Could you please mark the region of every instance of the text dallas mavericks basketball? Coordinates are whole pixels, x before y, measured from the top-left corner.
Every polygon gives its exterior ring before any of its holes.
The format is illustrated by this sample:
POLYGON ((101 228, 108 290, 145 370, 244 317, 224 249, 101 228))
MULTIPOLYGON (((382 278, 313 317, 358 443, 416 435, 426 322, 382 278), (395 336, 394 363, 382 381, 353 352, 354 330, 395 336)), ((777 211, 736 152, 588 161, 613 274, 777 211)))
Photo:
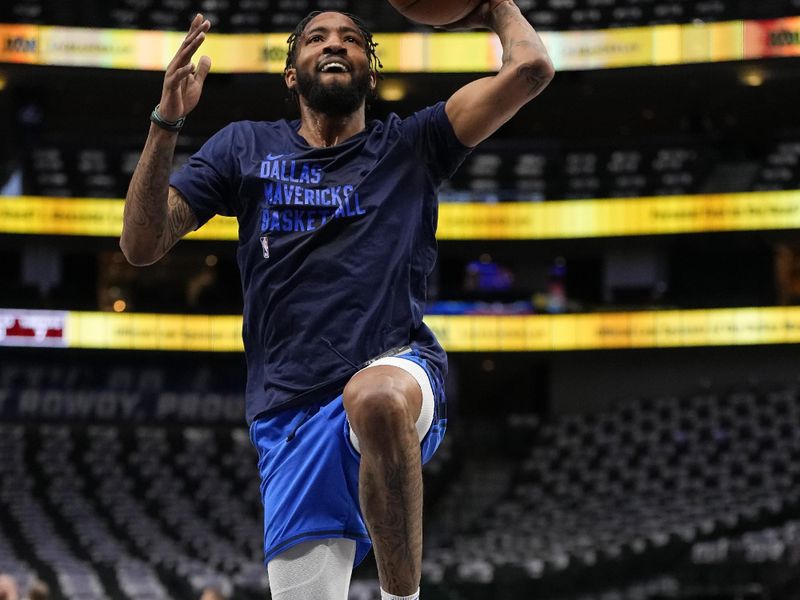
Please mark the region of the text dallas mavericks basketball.
POLYGON ((264 185, 264 205, 261 222, 261 240, 265 258, 269 256, 267 234, 276 231, 287 232, 312 231, 337 218, 359 216, 367 213, 360 205, 358 192, 352 184, 319 187, 325 175, 320 164, 293 160, 283 155, 269 154, 261 164, 260 177, 268 180, 264 185), (303 208, 285 208, 294 206, 303 208))

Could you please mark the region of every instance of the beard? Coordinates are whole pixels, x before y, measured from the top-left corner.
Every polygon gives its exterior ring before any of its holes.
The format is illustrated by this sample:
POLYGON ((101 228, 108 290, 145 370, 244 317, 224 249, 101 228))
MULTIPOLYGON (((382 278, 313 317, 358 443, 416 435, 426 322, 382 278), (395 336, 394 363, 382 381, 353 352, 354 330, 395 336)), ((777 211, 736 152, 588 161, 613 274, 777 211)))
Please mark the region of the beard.
POLYGON ((309 107, 318 112, 331 116, 346 116, 358 110, 366 98, 370 84, 370 74, 367 70, 362 74, 351 72, 351 77, 349 83, 341 83, 337 81, 326 84, 322 82, 322 74, 318 71, 307 71, 296 68, 298 93, 305 98, 309 107))

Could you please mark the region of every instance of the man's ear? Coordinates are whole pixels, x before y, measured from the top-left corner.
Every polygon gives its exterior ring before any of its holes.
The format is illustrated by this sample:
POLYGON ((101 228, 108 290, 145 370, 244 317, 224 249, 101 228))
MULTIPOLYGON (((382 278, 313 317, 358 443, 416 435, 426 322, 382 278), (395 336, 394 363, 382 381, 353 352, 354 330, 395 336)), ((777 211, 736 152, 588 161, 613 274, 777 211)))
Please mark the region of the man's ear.
POLYGON ((371 69, 370 74, 370 90, 373 91, 376 89, 377 85, 378 78, 377 76, 377 72, 371 69))
POLYGON ((288 89, 291 90, 295 88, 296 84, 296 68, 292 67, 285 70, 284 77, 285 83, 288 89))

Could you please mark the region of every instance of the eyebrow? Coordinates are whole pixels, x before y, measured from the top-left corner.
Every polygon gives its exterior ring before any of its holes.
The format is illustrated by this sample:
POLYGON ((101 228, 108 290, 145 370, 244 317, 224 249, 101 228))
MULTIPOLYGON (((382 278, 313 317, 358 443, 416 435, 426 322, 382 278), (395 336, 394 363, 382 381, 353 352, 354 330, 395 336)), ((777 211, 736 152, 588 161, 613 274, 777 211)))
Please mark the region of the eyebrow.
MULTIPOLYGON (((356 34, 363 40, 365 39, 362 33, 359 29, 349 26, 342 26, 337 29, 341 34, 347 32, 356 34)), ((317 26, 312 29, 304 32, 304 37, 306 38, 313 34, 318 33, 327 33, 332 29, 324 26, 317 26)))

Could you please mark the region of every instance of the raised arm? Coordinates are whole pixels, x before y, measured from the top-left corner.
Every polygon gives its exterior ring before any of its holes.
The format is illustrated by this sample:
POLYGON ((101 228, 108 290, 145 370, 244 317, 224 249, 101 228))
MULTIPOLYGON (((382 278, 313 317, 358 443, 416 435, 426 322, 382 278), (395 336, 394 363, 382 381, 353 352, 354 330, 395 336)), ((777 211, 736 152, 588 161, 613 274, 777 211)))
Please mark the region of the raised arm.
POLYGON ((501 68, 496 75, 471 82, 454 93, 446 104, 446 112, 458 139, 466 146, 473 147, 488 137, 514 116, 521 107, 541 93, 554 77, 554 68, 542 40, 512 0, 488 0, 462 22, 456 25, 467 27, 487 27, 494 31, 500 39, 503 51, 501 68))
MULTIPOLYGON (((177 190, 169 186, 169 177, 178 134, 151 123, 147 140, 129 186, 125 201, 120 248, 130 263, 139 266, 149 265, 157 261, 184 235, 197 227, 197 220, 189 206, 177 190)), ((162 120, 173 123, 186 116, 198 103, 211 63, 207 56, 201 57, 197 66, 192 64, 191 59, 204 40, 211 23, 198 14, 192 22, 189 31, 180 48, 166 70, 158 112, 162 120)))

